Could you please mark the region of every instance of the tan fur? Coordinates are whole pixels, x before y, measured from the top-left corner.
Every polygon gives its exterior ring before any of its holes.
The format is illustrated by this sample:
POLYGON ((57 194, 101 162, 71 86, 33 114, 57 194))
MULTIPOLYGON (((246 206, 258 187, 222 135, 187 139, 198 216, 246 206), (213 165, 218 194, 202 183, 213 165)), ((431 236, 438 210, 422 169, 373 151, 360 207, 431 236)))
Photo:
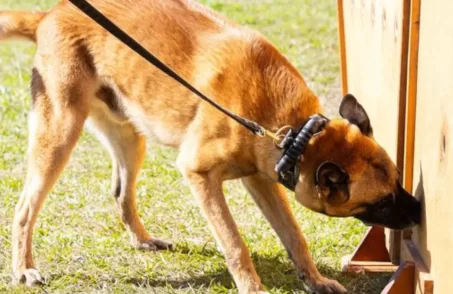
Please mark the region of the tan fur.
MULTIPOLYGON (((224 253, 231 273, 241 293, 256 293, 264 291, 249 254, 226 204, 221 185, 225 180, 242 178, 245 185, 279 236, 309 288, 319 293, 342 293, 345 289, 335 281, 324 278, 317 270, 309 254, 305 240, 288 204, 283 188, 278 183, 274 167, 281 154, 270 139, 258 137, 195 96, 126 47, 66 1, 62 2, 44 17, 45 13, 1 12, 0 17, 1 37, 21 36, 37 41, 32 87, 34 103, 31 115, 27 182, 16 209, 13 227, 13 266, 15 278, 30 285, 42 279, 32 260, 32 232, 38 213, 46 196, 63 169, 86 121, 111 153, 113 161, 113 189, 121 217, 130 233, 133 244, 139 248, 157 249, 166 248, 170 245, 152 237, 146 231, 138 217, 135 200, 135 181, 145 154, 145 136, 180 150, 177 165, 187 181, 224 253)), ((260 34, 233 24, 225 18, 193 1, 177 0, 146 1, 142 0, 92 0, 92 4, 197 88, 228 109, 244 117, 258 122, 268 129, 275 130, 285 125, 299 127, 313 114, 322 112, 318 99, 308 88, 298 71, 260 34)), ((370 161, 386 164, 392 169, 390 159, 372 139, 363 135, 345 119, 329 123, 328 128, 309 143, 302 166, 301 181, 297 187, 296 198, 309 208, 340 216, 351 215, 356 204, 376 199, 378 194, 366 194, 363 182, 376 178, 375 169, 365 169, 370 161), (336 206, 318 198, 313 179, 314 170, 323 160, 336 160, 351 174, 355 191, 348 203, 336 206)), ((376 179, 377 191, 384 193, 391 189, 376 179)))
POLYGON ((33 12, 17 11, 0 11, 0 40, 4 39, 17 37, 21 38, 25 38, 36 42, 36 30, 38 25, 42 19, 45 15, 45 13, 37 11, 33 12))

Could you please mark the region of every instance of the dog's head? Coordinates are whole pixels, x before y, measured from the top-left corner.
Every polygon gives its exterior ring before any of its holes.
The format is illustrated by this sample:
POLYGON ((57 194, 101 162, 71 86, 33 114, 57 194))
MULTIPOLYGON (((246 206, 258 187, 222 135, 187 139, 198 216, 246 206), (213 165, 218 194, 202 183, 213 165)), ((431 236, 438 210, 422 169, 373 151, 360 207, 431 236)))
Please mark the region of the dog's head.
POLYGON ((297 200, 310 209, 330 216, 343 217, 352 216, 368 224, 379 225, 395 229, 404 229, 420 222, 421 206, 418 200, 403 189, 400 183, 400 174, 395 165, 382 147, 374 140, 372 128, 367 114, 363 108, 352 95, 348 95, 343 98, 340 108, 340 114, 343 119, 336 119, 329 122, 323 131, 313 137, 308 145, 301 163, 301 170, 300 179, 295 190, 297 200))

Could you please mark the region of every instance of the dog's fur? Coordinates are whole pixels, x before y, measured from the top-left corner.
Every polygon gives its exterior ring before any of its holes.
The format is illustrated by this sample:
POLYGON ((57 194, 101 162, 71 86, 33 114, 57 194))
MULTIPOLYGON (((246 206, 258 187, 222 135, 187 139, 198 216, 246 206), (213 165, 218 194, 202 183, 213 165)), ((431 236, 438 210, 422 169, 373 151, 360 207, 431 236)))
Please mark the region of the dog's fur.
MULTIPOLYGON (((0 39, 24 37, 37 43, 31 86, 33 102, 29 128, 28 171, 25 187, 16 208, 13 224, 13 267, 15 279, 31 285, 42 280, 32 260, 32 237, 33 227, 44 200, 65 166, 85 123, 95 132, 111 154, 113 162, 113 192, 119 212, 135 246, 152 250, 170 248, 170 244, 154 238, 146 231, 137 214, 135 199, 135 181, 145 154, 145 136, 179 149, 177 166, 189 184, 225 256, 230 271, 241 293, 264 293, 261 283, 225 201, 221 186, 225 180, 240 179, 276 231, 308 288, 317 293, 341 293, 346 290, 337 282, 323 277, 316 268, 309 254, 306 242, 288 204, 284 189, 278 183, 274 167, 282 153, 270 139, 255 136, 243 127, 198 98, 129 49, 66 1, 47 12, 0 12, 0 39)), ((92 4, 197 88, 228 109, 244 117, 258 122, 266 128, 274 131, 288 124, 298 129, 312 114, 323 112, 318 99, 309 89, 298 71, 260 34, 232 23, 218 14, 190 0, 92 0, 92 4)), ((310 141, 301 164, 300 180, 296 188, 296 199, 310 209, 333 216, 359 216, 364 220, 397 227, 410 225, 415 217, 401 217, 412 203, 391 212, 395 220, 378 220, 385 213, 375 209, 391 196, 394 205, 401 199, 410 199, 398 187, 398 172, 386 153, 374 140, 366 113, 351 95, 344 99, 340 112, 344 118, 330 121, 325 130, 310 141), (316 171, 321 180, 317 187, 314 181, 316 171), (335 163, 317 168, 327 160, 335 163)))

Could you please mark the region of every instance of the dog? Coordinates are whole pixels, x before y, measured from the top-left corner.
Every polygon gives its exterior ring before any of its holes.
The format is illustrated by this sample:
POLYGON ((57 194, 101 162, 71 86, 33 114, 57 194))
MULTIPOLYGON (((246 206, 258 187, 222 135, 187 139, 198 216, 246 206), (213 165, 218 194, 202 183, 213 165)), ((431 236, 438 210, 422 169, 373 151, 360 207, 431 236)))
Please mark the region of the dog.
MULTIPOLYGON (((225 258, 230 272, 240 293, 266 293, 227 205, 222 189, 222 182, 239 178, 281 240, 306 288, 315 293, 345 293, 345 288, 336 281, 323 277, 318 271, 309 253, 305 239, 288 203, 285 192, 274 169, 283 152, 271 139, 257 136, 194 95, 120 42, 67 1, 62 1, 48 12, 0 11, 0 39, 22 37, 37 43, 31 82, 32 106, 29 117, 28 170, 24 188, 16 207, 13 223, 12 252, 13 276, 16 281, 32 285, 43 280, 32 259, 32 239, 33 227, 44 200, 64 168, 85 125, 94 132, 110 153, 113 161, 112 189, 118 210, 135 247, 149 250, 170 249, 171 244, 156 238, 146 231, 136 211, 135 188, 136 179, 145 155, 145 137, 180 150, 176 163, 196 199, 225 258)), ((189 0, 91 0, 94 6, 198 89, 232 112, 257 122, 269 130, 277 131, 286 124, 296 129, 305 123, 311 115, 323 112, 318 98, 307 86, 301 74, 267 39, 257 32, 238 25, 197 2, 189 0)), ((400 229, 415 225, 420 219, 420 203, 400 186, 400 173, 386 152, 374 139, 371 124, 366 112, 353 95, 343 97, 339 110, 341 117, 329 121, 325 128, 310 140, 300 161, 300 173, 295 190, 295 198, 308 209, 334 217, 355 217, 366 223, 400 229)))

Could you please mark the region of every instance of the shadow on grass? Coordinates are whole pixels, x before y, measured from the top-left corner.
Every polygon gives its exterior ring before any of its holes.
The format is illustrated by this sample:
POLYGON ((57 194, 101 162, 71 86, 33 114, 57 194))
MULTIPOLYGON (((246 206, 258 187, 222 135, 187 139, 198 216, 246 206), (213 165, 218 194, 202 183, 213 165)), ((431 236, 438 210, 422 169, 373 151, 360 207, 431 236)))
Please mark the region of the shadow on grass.
MULTIPOLYGON (((266 288, 272 291, 272 289, 292 293, 296 290, 302 290, 303 286, 302 281, 297 278, 297 274, 293 265, 286 256, 264 256, 254 253, 252 256, 252 260, 261 279, 266 288)), ((184 279, 157 279, 149 277, 127 279, 123 282, 142 287, 166 287, 170 286, 174 289, 183 289, 187 288, 198 289, 204 289, 212 287, 213 285, 220 286, 228 290, 237 288, 226 266, 216 271, 184 279)), ((361 274, 345 273, 337 270, 327 265, 317 263, 318 271, 328 278, 337 280, 349 290, 348 293, 368 293, 366 294, 380 293, 383 288, 391 276, 390 274, 361 274)), ((203 248, 202 250, 195 250, 197 254, 201 254, 208 257, 218 256, 222 254, 216 250, 203 248)), ((189 254, 194 252, 193 248, 185 247, 178 247, 177 252, 189 254)))
MULTIPOLYGON (((173 278, 167 275, 156 277, 156 273, 150 273, 142 275, 137 275, 137 278, 132 277, 115 277, 115 275, 102 275, 97 278, 92 275, 81 273, 76 273, 72 274, 67 272, 51 275, 44 286, 33 293, 47 293, 46 289, 50 290, 56 286, 61 287, 60 282, 76 280, 86 282, 87 286, 98 287, 100 282, 108 284, 116 284, 116 283, 138 287, 144 289, 155 288, 192 289, 202 294, 206 289, 223 289, 218 293, 236 289, 234 282, 225 265, 216 270, 199 275, 182 278, 173 278)), ((280 254, 269 256, 256 253, 252 254, 252 259, 258 273, 261 278, 262 282, 269 291, 273 292, 277 291, 280 292, 293 293, 297 291, 303 292, 303 284, 297 277, 296 271, 291 261, 287 258, 285 252, 280 254)), ((380 293, 391 276, 390 274, 361 274, 345 273, 322 263, 317 264, 319 272, 328 278, 338 280, 342 285, 346 287, 349 293, 354 294, 365 293, 369 294, 380 293)), ((222 254, 213 247, 206 248, 204 247, 180 245, 175 249, 175 253, 186 254, 190 259, 192 254, 197 255, 202 255, 208 258, 218 258, 222 254)), ((18 287, 15 292, 10 293, 21 293, 24 288, 18 287)), ((73 287, 75 285, 65 285, 69 287, 73 287)))
MULTIPOLYGON (((108 274, 95 277, 89 274, 79 273, 72 274, 68 272, 51 275, 41 290, 46 294, 46 289, 50 290, 64 282, 76 280, 86 283, 90 287, 98 287, 100 283, 113 284, 123 284, 144 289, 157 288, 171 288, 177 290, 192 289, 199 293, 203 293, 207 289, 219 289, 219 294, 237 289, 225 263, 216 270, 202 274, 188 277, 174 278, 166 274, 159 277, 157 273, 137 274, 137 278, 133 277, 120 277, 108 274)), ((304 293, 302 281, 298 279, 296 271, 292 263, 284 252, 274 255, 252 254, 252 260, 261 279, 266 288, 271 292, 296 293, 294 292, 304 293)), ((326 277, 337 280, 348 289, 348 293, 357 294, 365 293, 369 294, 380 293, 390 277, 390 274, 359 274, 345 273, 322 263, 317 263, 318 270, 326 277)), ((207 247, 184 244, 179 244, 175 249, 175 254, 187 255, 188 260, 193 255, 201 255, 208 258, 218 258, 223 255, 211 245, 207 247)), ((21 288, 17 288, 15 293, 22 293, 21 288)), ((65 285, 70 288, 75 285, 65 285)), ((199 263, 197 267, 203 267, 199 263)))

